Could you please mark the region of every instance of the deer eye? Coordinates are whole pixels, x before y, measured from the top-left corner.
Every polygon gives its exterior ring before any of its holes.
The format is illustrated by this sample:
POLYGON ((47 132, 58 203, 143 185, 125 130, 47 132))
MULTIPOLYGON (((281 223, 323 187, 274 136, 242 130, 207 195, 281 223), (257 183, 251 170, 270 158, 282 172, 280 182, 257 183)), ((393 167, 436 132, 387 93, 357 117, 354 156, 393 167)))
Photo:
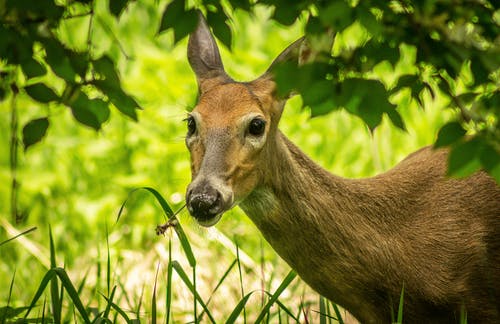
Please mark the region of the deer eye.
POLYGON ((249 133, 250 134, 254 136, 260 136, 264 133, 265 129, 266 121, 258 117, 253 119, 252 119, 249 125, 248 131, 249 133))
POLYGON ((186 118, 188 131, 188 136, 189 136, 193 135, 196 131, 196 123, 194 117, 190 116, 186 118))

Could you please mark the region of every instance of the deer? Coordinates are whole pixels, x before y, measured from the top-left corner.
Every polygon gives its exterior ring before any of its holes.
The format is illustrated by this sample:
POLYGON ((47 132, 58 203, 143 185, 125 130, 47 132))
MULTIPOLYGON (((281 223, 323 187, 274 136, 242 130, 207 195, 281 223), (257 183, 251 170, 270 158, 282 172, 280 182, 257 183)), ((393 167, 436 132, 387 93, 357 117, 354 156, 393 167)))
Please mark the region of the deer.
POLYGON ((197 104, 186 118, 187 130, 185 141, 190 154, 192 179, 186 190, 186 204, 189 212, 201 226, 209 227, 215 225, 226 211, 238 205, 253 222, 278 255, 311 287, 321 295, 344 308, 362 323, 390 323, 393 309, 397 310, 403 286, 404 320, 409 323, 458 323, 465 312, 469 323, 500 323, 500 187, 484 170, 462 179, 446 177, 449 149, 425 147, 411 154, 390 170, 370 178, 348 179, 330 173, 315 163, 279 130, 278 126, 287 98, 278 94, 273 72, 279 62, 296 58, 303 39, 294 42, 278 56, 263 75, 250 82, 234 81, 225 71, 217 44, 201 12, 198 25, 189 36, 187 58, 197 80, 198 92, 197 104))

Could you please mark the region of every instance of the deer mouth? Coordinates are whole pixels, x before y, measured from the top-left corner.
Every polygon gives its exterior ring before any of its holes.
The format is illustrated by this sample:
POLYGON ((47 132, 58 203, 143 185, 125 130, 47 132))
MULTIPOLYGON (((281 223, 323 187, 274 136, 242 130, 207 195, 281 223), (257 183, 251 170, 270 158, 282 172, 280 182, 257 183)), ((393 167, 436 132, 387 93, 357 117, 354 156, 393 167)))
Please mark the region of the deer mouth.
POLYGON ((195 215, 195 218, 198 224, 204 227, 211 227, 218 223, 221 218, 223 214, 221 213, 214 216, 204 217, 196 217, 195 215))

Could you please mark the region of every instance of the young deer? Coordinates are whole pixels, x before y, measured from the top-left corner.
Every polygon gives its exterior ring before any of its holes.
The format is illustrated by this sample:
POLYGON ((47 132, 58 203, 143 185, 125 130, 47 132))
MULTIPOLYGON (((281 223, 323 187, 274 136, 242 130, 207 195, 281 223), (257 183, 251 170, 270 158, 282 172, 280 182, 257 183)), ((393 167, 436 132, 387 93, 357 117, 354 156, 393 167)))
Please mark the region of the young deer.
MULTIPOLYGON (((189 62, 197 77, 199 89, 199 102, 187 119, 188 130, 186 143, 191 155, 192 181, 187 190, 186 200, 189 211, 202 226, 211 226, 217 223, 224 212, 237 205, 245 211, 279 255, 316 291, 345 308, 363 323, 390 323, 392 310, 397 308, 401 291, 404 285, 404 318, 407 323, 457 323, 464 308, 470 323, 500 323, 500 188, 485 172, 479 172, 465 179, 446 179, 447 150, 422 149, 412 154, 390 171, 372 178, 351 180, 332 175, 314 163, 277 129, 285 100, 277 97, 272 75, 273 64, 265 74, 252 82, 235 82, 225 73, 218 48, 204 19, 200 17, 198 27, 189 38, 188 53, 189 62)), ((301 39, 287 48, 275 61, 289 60, 300 44, 301 39)))

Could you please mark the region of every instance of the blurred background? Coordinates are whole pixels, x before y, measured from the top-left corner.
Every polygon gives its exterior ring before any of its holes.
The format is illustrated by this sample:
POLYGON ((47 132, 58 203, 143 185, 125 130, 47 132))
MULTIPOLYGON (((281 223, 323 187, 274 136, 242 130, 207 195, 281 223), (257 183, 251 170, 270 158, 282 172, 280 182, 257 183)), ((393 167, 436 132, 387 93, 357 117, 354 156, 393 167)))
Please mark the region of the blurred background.
MULTIPOLYGON (((188 65, 186 54, 187 38, 174 46, 172 31, 157 35, 158 23, 161 13, 156 2, 150 0, 130 3, 118 22, 107 12, 104 1, 97 1, 93 39, 95 56, 105 52, 117 60, 119 73, 124 87, 142 107, 137 122, 115 111, 99 132, 75 122, 69 108, 55 103, 41 105, 32 101, 26 94, 17 96, 17 112, 20 125, 38 117, 49 115, 50 128, 43 140, 26 150, 20 149, 17 170, 17 206, 21 219, 16 222, 11 216, 12 173, 10 167, 11 118, 12 106, 8 98, 0 103, 0 243, 34 226, 36 230, 0 247, 0 305, 28 306, 50 265, 49 225, 54 238, 58 266, 66 268, 75 286, 85 281, 81 295, 87 306, 99 309, 106 302, 98 293, 106 294, 106 266, 110 265, 111 285, 118 285, 115 302, 144 320, 151 317, 151 298, 158 266, 158 305, 165 304, 166 281, 165 276, 168 254, 168 239, 172 236, 172 257, 188 270, 189 265, 176 237, 169 230, 164 237, 155 235, 155 227, 166 220, 163 211, 148 191, 131 191, 136 188, 151 187, 159 191, 175 210, 183 206, 185 188, 190 181, 189 156, 184 144, 185 124, 183 120, 196 103, 197 88, 195 78, 188 65), (118 211, 126 200, 125 208, 117 222, 118 211)), ((342 110, 310 119, 310 109, 302 106, 302 97, 297 96, 288 101, 281 123, 281 130, 316 162, 333 173, 348 178, 369 177, 389 169, 411 152, 434 142, 438 130, 453 114, 444 108, 449 103, 439 96, 432 98, 424 93, 425 110, 418 107, 409 94, 403 91, 392 97, 408 128, 407 133, 395 128, 386 118, 372 134, 360 119, 342 110)), ((192 246, 197 262, 196 286, 205 302, 236 256, 237 243, 242 274, 233 268, 210 301, 209 307, 217 320, 225 319, 241 298, 242 288, 247 292, 263 289, 274 291, 290 269, 273 251, 241 210, 236 208, 225 214, 215 229, 200 228, 183 209, 178 216, 192 246)), ((234 33, 232 52, 220 44, 223 60, 229 74, 237 80, 252 80, 264 72, 272 60, 289 44, 303 34, 304 20, 286 28, 269 19, 272 13, 267 7, 256 7, 254 15, 235 11, 231 25, 234 33)), ((315 320, 319 297, 297 278, 282 296, 283 303, 296 313, 305 308, 302 319, 315 320)), ((193 320, 192 293, 174 274, 172 288, 172 318, 180 323, 193 320)), ((409 48, 402 48, 403 58, 395 65, 380 63, 373 71, 386 85, 413 68, 416 53, 409 48)), ((88 20, 84 17, 66 20, 58 30, 63 41, 75 48, 86 45, 88 20)), ((247 316, 250 321, 261 307, 263 296, 255 293, 248 303, 247 316)), ((362 37, 363 30, 351 28, 343 39, 347 42, 362 37)), ((165 307, 159 307, 158 312, 164 317, 165 307)), ((44 79, 56 78, 49 73, 44 79)))

